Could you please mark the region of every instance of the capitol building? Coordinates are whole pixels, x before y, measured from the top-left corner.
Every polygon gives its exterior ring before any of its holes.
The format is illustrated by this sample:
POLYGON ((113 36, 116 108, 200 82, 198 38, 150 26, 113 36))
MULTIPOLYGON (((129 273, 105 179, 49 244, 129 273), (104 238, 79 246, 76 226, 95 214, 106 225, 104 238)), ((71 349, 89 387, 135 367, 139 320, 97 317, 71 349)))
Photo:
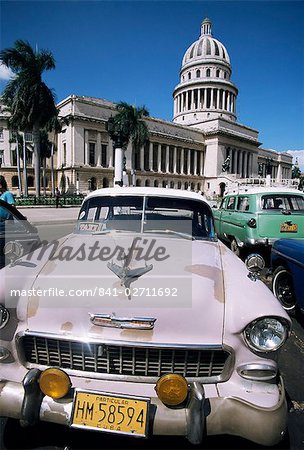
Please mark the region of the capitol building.
MULTIPOLYGON (((173 92, 173 122, 150 117, 145 118, 149 134, 149 140, 143 148, 135 150, 130 143, 125 153, 125 161, 124 184, 140 186, 166 187, 198 191, 210 198, 221 196, 229 183, 235 180, 241 182, 247 179, 261 179, 269 173, 274 180, 291 179, 292 158, 289 154, 261 148, 257 130, 238 123, 236 112, 238 89, 231 79, 232 71, 228 52, 224 45, 213 37, 211 21, 207 18, 202 22, 199 39, 192 43, 183 56, 178 82, 173 92)), ((68 123, 56 137, 57 151, 55 155, 55 184, 62 190, 69 193, 86 193, 97 188, 112 186, 114 177, 114 148, 107 131, 107 120, 116 113, 116 105, 109 101, 92 97, 72 95, 58 103, 61 117, 68 119, 68 123)), ((1 172, 5 174, 12 190, 16 192, 16 146, 11 141, 6 125, 6 118, 3 111, 0 115, 0 146, 1 172)), ((50 161, 47 163, 48 193, 51 189, 50 174, 50 161)), ((33 178, 33 166, 28 168, 28 179, 33 178)), ((28 186, 34 190, 33 181, 28 186)))

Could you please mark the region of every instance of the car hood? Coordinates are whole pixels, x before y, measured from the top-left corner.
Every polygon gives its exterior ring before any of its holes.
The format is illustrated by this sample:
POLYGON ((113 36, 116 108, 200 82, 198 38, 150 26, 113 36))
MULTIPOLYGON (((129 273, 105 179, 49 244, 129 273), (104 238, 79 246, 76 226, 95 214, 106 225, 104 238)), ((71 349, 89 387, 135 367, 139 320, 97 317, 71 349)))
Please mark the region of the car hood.
MULTIPOLYGON (((24 328, 31 331, 69 336, 76 339, 122 340, 172 344, 198 344, 210 345, 222 343, 225 298, 223 284, 224 284, 219 244, 215 242, 195 241, 173 237, 144 236, 140 238, 112 233, 104 236, 72 235, 58 246, 52 256, 45 254, 48 259, 45 263, 40 264, 39 273, 30 267, 20 267, 23 278, 28 271, 33 271, 31 281, 27 286, 31 295, 19 297, 18 314, 24 321, 24 328), (108 314, 119 319, 139 317, 156 319, 152 330, 126 329, 99 326, 92 323, 91 315, 108 314), (138 278, 130 283, 130 274, 141 273, 138 278)), ((18 277, 18 267, 16 271, 14 277, 18 277)))

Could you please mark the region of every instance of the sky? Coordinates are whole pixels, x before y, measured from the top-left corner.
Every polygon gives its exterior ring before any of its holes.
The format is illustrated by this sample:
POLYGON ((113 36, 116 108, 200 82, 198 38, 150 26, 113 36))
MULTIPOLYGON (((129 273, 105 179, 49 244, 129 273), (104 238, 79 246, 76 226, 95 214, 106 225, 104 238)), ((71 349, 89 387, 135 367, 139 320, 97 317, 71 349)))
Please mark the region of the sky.
MULTIPOLYGON (((237 122, 258 130, 261 147, 282 151, 295 151, 300 165, 304 169, 304 0, 292 1, 244 1, 200 1, 147 1, 143 0, 127 1, 105 0, 85 1, 7 1, 0 0, 0 49, 12 47, 17 39, 27 40, 34 48, 51 50, 56 60, 56 70, 45 72, 44 80, 55 92, 57 102, 72 94, 96 97, 116 102, 123 101, 139 106, 145 105, 153 117, 172 120, 173 110, 172 92, 179 81, 179 70, 184 53, 191 44, 199 38, 201 21, 206 17, 211 18, 213 36, 224 44, 230 56, 232 68, 232 80, 239 89, 237 104, 237 122)), ((0 65, 0 87, 2 91, 6 84, 9 73, 0 65)))

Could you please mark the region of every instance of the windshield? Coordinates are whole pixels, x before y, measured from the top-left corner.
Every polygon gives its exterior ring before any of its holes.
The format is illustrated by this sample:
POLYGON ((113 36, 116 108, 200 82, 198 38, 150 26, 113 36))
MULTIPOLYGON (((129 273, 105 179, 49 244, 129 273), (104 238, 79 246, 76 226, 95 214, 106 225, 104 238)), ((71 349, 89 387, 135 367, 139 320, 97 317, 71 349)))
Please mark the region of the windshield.
POLYGON ((304 197, 300 195, 282 194, 271 194, 262 196, 262 210, 282 210, 299 211, 304 212, 304 197))
POLYGON ((113 231, 130 231, 140 233, 163 233, 179 235, 181 237, 189 236, 196 239, 214 239, 214 232, 212 215, 209 206, 202 202, 194 200, 181 198, 148 196, 125 196, 115 196, 93 197, 84 202, 80 211, 76 232, 85 233, 105 233, 113 231))

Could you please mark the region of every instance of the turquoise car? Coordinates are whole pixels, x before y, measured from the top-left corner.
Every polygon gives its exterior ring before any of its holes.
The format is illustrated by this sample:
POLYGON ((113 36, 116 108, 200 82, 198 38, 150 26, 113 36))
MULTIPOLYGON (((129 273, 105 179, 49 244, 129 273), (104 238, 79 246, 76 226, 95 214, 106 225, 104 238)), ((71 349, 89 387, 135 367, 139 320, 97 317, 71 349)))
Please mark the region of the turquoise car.
POLYGON ((258 253, 264 258, 266 263, 268 263, 272 244, 277 240, 281 238, 304 238, 304 193, 295 189, 281 188, 260 187, 244 189, 225 195, 218 209, 214 210, 215 227, 218 237, 230 246, 231 250, 239 256, 244 257, 253 252, 258 253))

